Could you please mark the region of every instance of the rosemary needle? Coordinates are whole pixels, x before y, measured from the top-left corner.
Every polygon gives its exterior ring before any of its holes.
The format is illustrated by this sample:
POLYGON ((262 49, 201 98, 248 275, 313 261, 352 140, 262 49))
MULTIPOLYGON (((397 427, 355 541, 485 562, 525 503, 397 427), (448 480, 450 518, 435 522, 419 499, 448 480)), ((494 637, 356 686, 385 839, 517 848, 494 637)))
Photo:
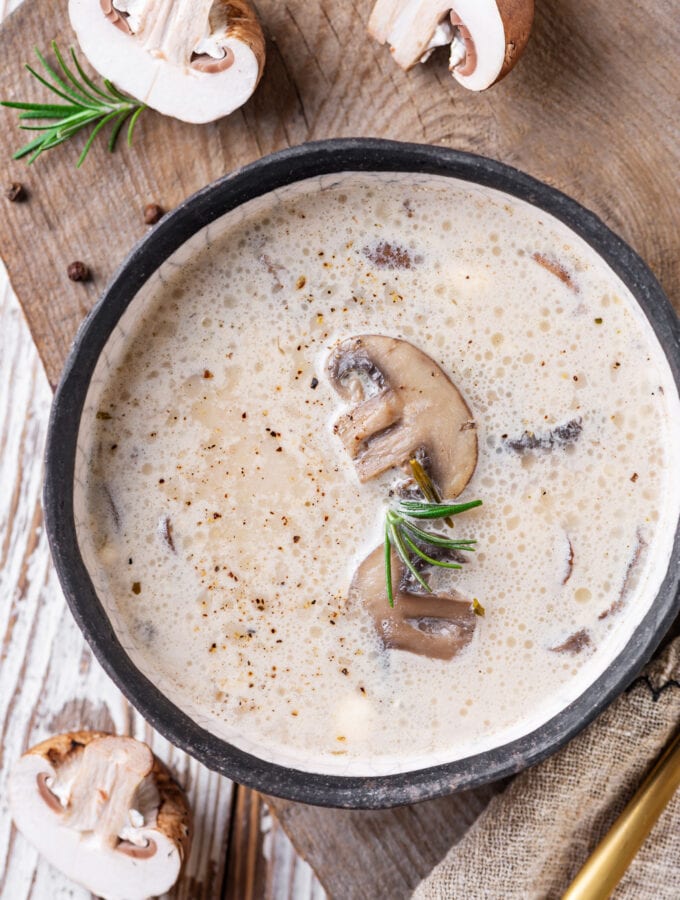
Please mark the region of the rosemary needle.
POLYGON ((14 159, 28 158, 28 164, 32 163, 44 152, 66 141, 87 127, 93 126, 76 164, 80 168, 96 137, 107 125, 111 125, 108 143, 108 150, 112 153, 121 130, 127 121, 127 144, 131 144, 134 127, 145 105, 121 92, 107 79, 103 79, 103 88, 99 87, 87 76, 76 56, 74 49, 70 47, 70 55, 74 69, 68 65, 54 40, 51 45, 58 64, 55 70, 36 47, 35 53, 46 75, 28 65, 26 67, 34 78, 65 102, 61 103, 27 103, 12 101, 0 101, 0 105, 20 111, 19 122, 39 122, 44 124, 20 124, 20 129, 41 132, 13 154, 14 159))
POLYGON ((415 554, 422 559, 432 565, 453 569, 460 569, 462 568, 461 564, 453 562, 448 562, 441 560, 437 560, 429 556, 422 551, 406 534, 402 534, 403 539, 415 554))
POLYGON ((401 514, 412 518, 421 519, 443 519, 448 516, 453 516, 477 507, 482 505, 482 500, 475 500, 460 504, 435 503, 416 501, 400 500, 396 506, 396 510, 401 514))

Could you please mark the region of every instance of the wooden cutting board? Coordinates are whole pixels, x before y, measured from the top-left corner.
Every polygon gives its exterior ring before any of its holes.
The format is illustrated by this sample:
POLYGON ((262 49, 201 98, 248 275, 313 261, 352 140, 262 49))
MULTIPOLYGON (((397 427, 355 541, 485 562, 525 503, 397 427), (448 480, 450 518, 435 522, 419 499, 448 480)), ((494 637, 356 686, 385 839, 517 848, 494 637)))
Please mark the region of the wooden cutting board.
MULTIPOLYGON (((641 0, 634 4, 610 4, 602 0, 539 0, 533 37, 524 59, 507 80, 482 96, 466 93, 448 76, 444 53, 406 75, 364 34, 371 0, 260 0, 257 5, 269 39, 266 73, 254 99, 226 121, 197 128, 145 112, 131 150, 123 146, 112 156, 96 144, 82 169, 73 168, 83 140, 48 153, 31 169, 9 158, 22 139, 12 112, 0 112, 0 161, 3 182, 22 181, 28 190, 28 202, 3 205, 0 229, 1 252, 52 385, 56 383, 75 331, 131 245, 144 234, 143 205, 156 201, 167 210, 216 177, 271 151, 312 139, 367 135, 447 145, 496 157, 557 186, 595 211, 647 259, 676 306, 680 309, 680 242, 679 233, 680 111, 677 75, 680 22, 672 0, 641 0), (76 285, 66 278, 66 265, 77 258, 89 264, 93 281, 76 285)), ((268 801, 298 849, 308 859, 331 896, 341 898, 404 897, 478 815, 497 788, 486 789, 394 811, 362 812, 323 810, 276 800, 268 801)), ((53 38, 64 48, 73 41, 63 0, 27 0, 0 30, 1 92, 5 99, 38 99, 46 94, 22 71, 35 46, 45 51, 53 38)), ((220 896, 220 884, 210 894, 220 896)))

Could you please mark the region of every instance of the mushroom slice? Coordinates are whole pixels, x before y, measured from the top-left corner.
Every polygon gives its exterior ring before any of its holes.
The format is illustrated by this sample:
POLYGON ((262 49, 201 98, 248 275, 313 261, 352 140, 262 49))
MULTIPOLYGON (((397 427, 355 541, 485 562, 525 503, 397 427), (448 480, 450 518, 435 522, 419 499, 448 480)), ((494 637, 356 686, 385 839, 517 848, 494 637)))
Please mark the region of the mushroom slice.
POLYGON ((98 732, 77 732, 55 736, 28 750, 15 765, 9 779, 10 809, 17 828, 51 864, 96 895, 109 900, 140 900, 165 893, 177 880, 183 860, 188 855, 190 839, 190 811, 184 794, 146 744, 128 737, 119 737, 98 732))
POLYGON ((392 575, 395 606, 389 607, 385 589, 384 546, 380 545, 359 566, 350 585, 349 596, 350 603, 359 602, 369 611, 385 648, 398 649, 438 659, 450 660, 472 641, 478 617, 474 613, 471 603, 454 590, 432 595, 407 591, 403 585, 404 567, 396 554, 392 552, 392 575))
POLYGON ((593 642, 589 632, 584 628, 572 634, 563 641, 560 645, 554 646, 549 648, 552 652, 575 655, 581 653, 584 649, 588 649, 593 646, 593 642))
POLYGON ((465 87, 474 91, 484 90, 504 77, 513 67, 521 55, 529 38, 534 12, 534 0, 377 0, 369 20, 368 31, 378 42, 389 44, 395 61, 404 69, 409 69, 420 61, 425 62, 434 48, 450 43, 450 69, 454 78, 465 87))
POLYGON ((244 0, 69 0, 69 15, 81 48, 94 68, 119 88, 162 113, 192 123, 208 122, 227 115, 245 103, 255 90, 264 68, 265 46, 263 34, 254 12, 244 0))
POLYGON ((507 435, 502 438, 504 445, 514 452, 521 454, 531 451, 550 451, 574 444, 580 437, 583 430, 582 418, 578 417, 564 422, 547 431, 539 432, 524 431, 520 437, 510 439, 507 435))
POLYGON ((327 377, 342 399, 354 405, 349 412, 338 419, 334 428, 355 464, 360 480, 364 482, 392 467, 402 465, 414 456, 422 458, 442 496, 447 499, 456 497, 470 480, 477 461, 477 437, 475 428, 470 426, 473 418, 463 397, 441 368, 428 356, 409 342, 380 335, 360 335, 343 340, 332 350, 326 365, 327 377))

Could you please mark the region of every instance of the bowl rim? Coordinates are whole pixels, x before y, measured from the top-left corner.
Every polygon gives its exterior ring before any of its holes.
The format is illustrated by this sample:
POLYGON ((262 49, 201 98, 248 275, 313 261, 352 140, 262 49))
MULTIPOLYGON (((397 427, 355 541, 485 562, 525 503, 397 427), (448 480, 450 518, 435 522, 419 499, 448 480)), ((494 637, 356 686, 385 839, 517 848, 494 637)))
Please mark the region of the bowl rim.
POLYGON ((349 808, 382 808, 422 801, 497 780, 537 763, 556 751, 588 724, 633 680, 660 642, 680 609, 680 526, 676 531, 668 569, 654 601, 628 642, 606 670, 579 697, 534 731, 513 741, 466 758, 413 771, 379 776, 348 776, 311 773, 262 760, 209 733, 173 704, 132 662, 118 640, 94 588, 78 547, 73 504, 76 450, 81 415, 94 369, 112 330, 140 288, 163 261, 195 233, 237 206, 285 185, 316 176, 352 172, 395 172, 449 176, 502 191, 552 214, 585 240, 626 284, 647 317, 667 357, 676 384, 680 388, 680 322, 654 275, 640 257, 593 213, 558 190, 510 166, 486 157, 448 148, 368 138, 348 138, 309 143, 279 151, 225 175, 185 200, 132 248, 77 333, 62 374, 51 409, 45 455, 44 507, 46 530, 57 573, 72 614, 101 665, 130 702, 168 740, 209 767, 238 782, 271 795, 316 805, 349 808))

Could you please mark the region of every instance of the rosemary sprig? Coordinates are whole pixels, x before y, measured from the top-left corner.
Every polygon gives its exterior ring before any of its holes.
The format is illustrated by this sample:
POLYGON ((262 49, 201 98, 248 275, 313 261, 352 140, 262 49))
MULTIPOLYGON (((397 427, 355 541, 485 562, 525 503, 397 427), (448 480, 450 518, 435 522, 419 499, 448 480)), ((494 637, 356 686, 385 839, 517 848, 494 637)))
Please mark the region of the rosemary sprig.
POLYGON ((452 525, 451 517, 482 505, 481 499, 458 504, 441 502, 431 481, 420 464, 411 459, 411 466, 416 480, 427 499, 423 501, 399 500, 388 508, 385 519, 385 532, 384 537, 386 590, 390 606, 394 608, 394 594, 392 582, 392 547, 410 573, 428 594, 433 591, 415 566, 418 558, 429 565, 451 569, 461 569, 460 563, 438 559, 425 550, 433 548, 474 553, 476 539, 454 539, 442 534, 425 530, 415 523, 421 520, 443 520, 452 525))
POLYGON ((19 116, 20 122, 45 122, 50 124, 21 124, 20 129, 42 132, 18 150, 12 157, 18 159, 28 156, 28 164, 32 163, 44 152, 66 141, 88 126, 94 126, 75 166, 81 166, 99 132, 106 126, 112 124, 107 147, 112 153, 120 132, 127 120, 127 144, 131 144, 134 127, 145 105, 119 91, 108 79, 103 79, 104 90, 97 86, 85 73, 71 46, 70 55, 75 71, 67 64, 55 41, 51 45, 58 64, 56 71, 36 47, 35 53, 47 77, 26 64, 27 69, 37 80, 66 103, 26 103, 11 101, 0 101, 0 105, 22 111, 19 116))
POLYGON ((412 520, 440 520, 453 516, 482 505, 482 500, 477 500, 459 504, 436 503, 400 500, 388 509, 385 518, 385 570, 387 595, 390 606, 394 607, 394 593, 392 583, 391 551, 393 547, 407 568, 416 580, 427 593, 432 593, 432 589, 415 567, 414 559, 419 558, 428 564, 443 568, 458 569, 462 567, 460 563, 438 559, 426 552, 425 548, 431 547, 466 552, 474 552, 476 539, 453 539, 439 533, 427 531, 417 526, 412 520))

